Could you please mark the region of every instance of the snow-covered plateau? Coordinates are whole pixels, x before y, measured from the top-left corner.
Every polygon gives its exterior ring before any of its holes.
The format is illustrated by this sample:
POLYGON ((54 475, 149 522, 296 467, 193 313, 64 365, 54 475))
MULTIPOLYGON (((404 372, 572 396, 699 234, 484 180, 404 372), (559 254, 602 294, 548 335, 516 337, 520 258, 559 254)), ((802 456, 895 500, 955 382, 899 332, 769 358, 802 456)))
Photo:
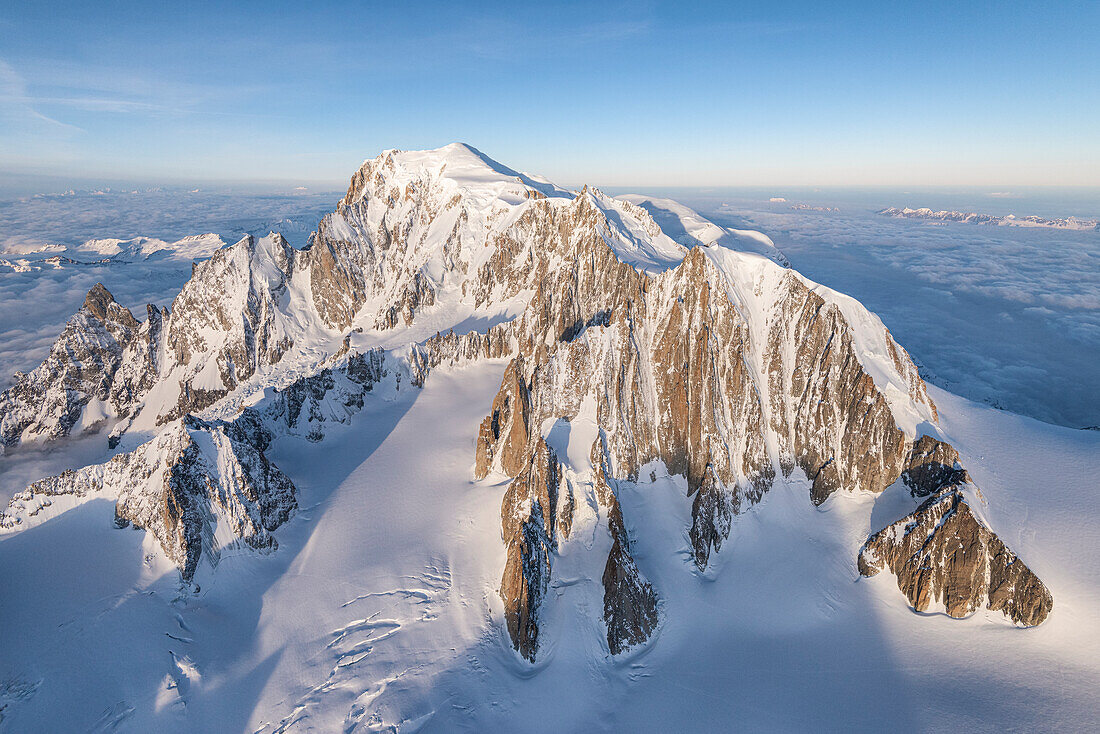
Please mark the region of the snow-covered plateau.
POLYGON ((9 249, 9 276, 33 276, 32 267, 75 272, 92 260, 100 278, 48 344, 27 342, 41 364, 17 373, 0 397, 0 484, 10 503, 0 519, 0 731, 383 731, 1088 730, 1100 719, 1100 498, 1100 432, 1059 427, 975 403, 925 383, 909 354, 861 302, 800 275, 766 233, 721 225, 668 198, 565 189, 455 143, 434 151, 386 151, 357 170, 343 199, 301 247, 276 232, 228 243, 218 235, 90 240, 79 246, 9 249))

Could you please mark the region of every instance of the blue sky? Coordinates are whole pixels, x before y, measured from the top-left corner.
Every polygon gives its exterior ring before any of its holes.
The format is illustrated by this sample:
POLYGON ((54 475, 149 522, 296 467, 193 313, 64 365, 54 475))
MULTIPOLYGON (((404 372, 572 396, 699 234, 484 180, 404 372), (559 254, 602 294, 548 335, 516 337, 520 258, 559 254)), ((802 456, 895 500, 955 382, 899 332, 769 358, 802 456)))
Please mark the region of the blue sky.
POLYGON ((97 3, 6 2, 0 9, 0 174, 159 181, 196 180, 344 182, 361 161, 386 148, 427 148, 462 139, 515 168, 538 172, 568 185, 590 182, 605 186, 926 184, 931 185, 1100 185, 1100 2, 888 3, 373 3, 177 3, 173 8, 108 0, 97 3))

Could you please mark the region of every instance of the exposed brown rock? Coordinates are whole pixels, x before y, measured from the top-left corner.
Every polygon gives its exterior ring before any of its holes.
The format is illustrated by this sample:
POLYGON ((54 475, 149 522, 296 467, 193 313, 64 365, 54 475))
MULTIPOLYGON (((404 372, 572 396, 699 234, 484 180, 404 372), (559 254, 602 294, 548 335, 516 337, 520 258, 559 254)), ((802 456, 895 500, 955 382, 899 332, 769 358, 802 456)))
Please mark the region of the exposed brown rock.
POLYGON ((305 262, 311 273, 312 294, 315 306, 323 321, 333 328, 346 329, 366 299, 366 288, 362 265, 345 257, 344 253, 351 250, 350 245, 326 236, 325 223, 323 219, 305 262))
MULTIPOLYGON (((769 333, 770 422, 778 434, 781 454, 773 460, 766 448, 764 410, 754 377, 747 368, 750 332, 700 247, 690 252, 680 266, 655 278, 638 272, 616 260, 602 241, 571 240, 573 265, 558 270, 556 277, 542 281, 530 306, 513 328, 526 361, 522 367, 530 385, 534 425, 548 418, 574 417, 585 394, 594 394, 601 425, 608 429, 609 448, 617 476, 635 480, 638 466, 660 458, 672 473, 686 475, 691 496, 702 486, 708 466, 714 480, 695 502, 695 559, 704 567, 717 538, 729 532, 728 516, 759 500, 774 479, 776 463, 788 473, 797 462, 814 482, 812 498, 819 504, 838 488, 879 491, 895 480, 903 463, 906 440, 884 399, 854 353, 851 331, 837 307, 828 305, 794 276, 788 278, 769 333), (598 348, 584 336, 590 329, 604 334, 598 348), (656 404, 646 404, 643 395, 655 390, 656 404), (786 362, 782 355, 793 352, 794 359, 786 362)), ((501 440, 490 415, 478 439, 478 476, 483 476, 501 440)), ((583 203, 573 216, 584 217, 583 203)))
POLYGON ((335 212, 322 220, 310 247, 303 254, 299 267, 310 271, 313 302, 323 321, 331 328, 345 330, 368 302, 380 303, 380 308, 372 315, 376 328, 385 329, 412 322, 418 309, 435 303, 435 287, 421 269, 426 255, 418 250, 424 235, 444 212, 459 209, 450 237, 442 247, 446 265, 457 270, 465 268, 457 259, 461 227, 468 219, 463 199, 457 196, 445 197, 436 178, 423 172, 401 189, 389 182, 386 175, 394 170, 394 160, 391 152, 368 162, 353 176, 347 193, 335 212))
POLYGON ((608 507, 608 528, 612 538, 612 547, 609 553, 602 579, 604 590, 604 620, 607 630, 607 642, 611 654, 618 655, 637 645, 644 643, 654 631, 659 621, 658 596, 650 583, 641 574, 630 552, 630 543, 618 500, 613 491, 607 486, 602 467, 597 469, 597 494, 606 498, 605 502, 608 507))
POLYGON ((500 594, 505 606, 506 624, 515 649, 526 659, 533 661, 539 646, 539 612, 549 584, 553 552, 556 548, 555 528, 557 520, 557 502, 562 478, 556 454, 540 439, 536 449, 506 491, 501 508, 502 528, 507 550, 507 559, 501 583, 500 594))
MULTIPOLYGON (((879 492, 893 482, 900 471, 907 442, 894 417, 887 401, 865 370, 855 350, 852 330, 838 307, 808 289, 798 276, 788 271, 769 339, 771 397, 773 422, 781 441, 784 471, 796 463, 812 481, 811 499, 818 505, 839 489, 879 492)), ((919 401, 921 393, 912 396, 919 401)))
POLYGON ((396 327, 399 323, 412 324, 416 310, 423 306, 433 305, 435 301, 435 291, 426 276, 419 270, 412 275, 411 280, 395 303, 376 320, 376 328, 382 329, 396 327))
POLYGON ((516 476, 527 461, 526 451, 530 437, 531 415, 531 406, 529 389, 524 379, 522 358, 518 358, 510 363, 503 378, 501 387, 493 403, 492 411, 481 424, 477 447, 475 476, 479 479, 487 475, 494 462, 498 462, 502 470, 510 476, 516 476))
POLYGON ((930 407, 933 421, 938 421, 938 410, 932 399, 928 396, 926 385, 920 377, 910 356, 904 348, 897 344, 887 329, 888 338, 886 342, 890 356, 895 368, 899 374, 906 378, 908 392, 930 407))
POLYGON ((168 315, 168 311, 149 304, 147 308, 147 318, 138 328, 137 338, 133 339, 124 349, 119 368, 114 375, 110 388, 110 401, 119 417, 127 417, 143 395, 155 385, 158 374, 164 322, 168 315))
POLYGON ((860 551, 858 565, 861 575, 872 576, 887 568, 896 576, 898 587, 917 611, 926 611, 934 605, 941 605, 948 615, 956 618, 965 617, 981 607, 1001 612, 1015 623, 1030 626, 1037 625, 1046 619, 1053 606, 1053 598, 1042 582, 972 511, 959 485, 950 485, 930 496, 912 513, 871 536, 860 551))
POLYGON ((101 321, 105 321, 112 318, 122 326, 131 329, 137 328, 138 323, 127 309, 119 307, 111 294, 102 283, 96 283, 87 294, 82 308, 86 310, 88 314, 101 321))
POLYGON ((953 446, 925 434, 914 442, 907 458, 901 478, 913 496, 925 497, 945 487, 970 481, 968 474, 959 464, 959 455, 953 446))
MULTIPOLYGON (((516 650, 528 660, 534 661, 539 647, 540 618, 560 538, 567 539, 572 525, 575 503, 572 486, 564 477, 557 455, 540 437, 534 440, 534 452, 509 486, 502 503, 502 530, 507 549, 507 558, 500 589, 509 633, 516 650)), ((600 507, 606 509, 608 529, 612 542, 602 578, 604 589, 604 619, 609 650, 616 655, 647 640, 658 623, 658 597, 652 586, 641 574, 630 552, 630 542, 616 494, 606 479, 603 468, 604 449, 598 440, 591 450, 597 461, 595 494, 600 507)))
MULTIPOLYGON (((725 279, 701 247, 693 248, 678 267, 654 276, 622 263, 600 235, 603 216, 586 195, 566 207, 532 206, 500 240, 475 283, 475 294, 509 294, 528 287, 535 292, 522 316, 508 326, 517 351, 478 435, 475 473, 480 479, 494 466, 514 477, 541 441, 537 428, 549 420, 574 420, 585 400, 592 400, 606 443, 608 478, 636 481, 640 466, 659 458, 672 474, 685 475, 692 502, 691 544, 694 561, 702 570, 730 532, 733 516, 760 500, 774 480, 777 468, 789 474, 797 464, 814 481, 811 497, 818 505, 837 489, 881 491, 901 473, 909 443, 886 401, 856 354, 852 328, 838 307, 825 301, 794 274, 784 276, 770 306, 766 344, 753 345, 753 331, 730 296, 725 279), (762 354, 765 375, 758 376, 750 369, 755 353, 762 354), (773 431, 778 455, 769 453, 767 432, 773 431), (525 243, 539 241, 537 257, 525 243)), ((921 386, 914 367, 902 377, 921 386)), ((621 558, 610 564, 613 570, 627 567, 621 558)), ((919 402, 927 397, 921 392, 910 397, 919 402)))

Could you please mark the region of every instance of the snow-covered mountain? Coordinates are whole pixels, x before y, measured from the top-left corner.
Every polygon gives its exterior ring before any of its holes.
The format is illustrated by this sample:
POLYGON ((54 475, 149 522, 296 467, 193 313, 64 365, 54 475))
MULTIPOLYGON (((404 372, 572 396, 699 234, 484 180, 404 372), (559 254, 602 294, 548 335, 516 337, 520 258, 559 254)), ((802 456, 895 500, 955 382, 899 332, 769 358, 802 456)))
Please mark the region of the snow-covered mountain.
POLYGON ((173 242, 147 237, 139 237, 126 240, 114 239, 99 239, 86 241, 75 249, 82 253, 94 253, 113 260, 146 260, 156 258, 162 258, 189 261, 206 259, 226 244, 217 234, 208 233, 203 235, 189 236, 173 242))
MULTIPOLYGON (((718 226, 674 201, 563 189, 541 178, 513 171, 464 144, 429 151, 388 151, 362 165, 339 204, 300 251, 276 233, 214 249, 168 307, 149 306, 144 322, 117 303, 103 284, 93 288, 42 364, 0 395, 0 436, 7 451, 62 450, 77 435, 99 435, 119 452, 112 459, 35 482, 17 495, 0 521, 0 558, 22 559, 68 518, 145 529, 143 571, 112 563, 108 580, 143 573, 135 588, 172 592, 171 663, 163 691, 147 663, 119 657, 128 692, 120 705, 92 693, 52 721, 88 727, 98 706, 111 724, 180 729, 212 720, 187 707, 192 697, 206 705, 247 684, 252 707, 238 713, 230 730, 361 729, 515 725, 521 712, 507 707, 463 719, 431 690, 447 690, 465 652, 506 639, 507 656, 469 654, 464 667, 482 683, 453 689, 455 710, 473 707, 478 692, 543 678, 551 689, 574 673, 619 682, 623 666, 666 643, 673 650, 693 615, 716 613, 738 572, 740 544, 753 556, 777 541, 753 526, 809 538, 838 564, 818 579, 805 570, 760 584, 759 592, 800 598, 807 585, 826 590, 834 609, 885 599, 959 618, 985 608, 1006 635, 1045 622, 1061 593, 1039 580, 1051 564, 1030 566, 1031 537, 986 499, 965 443, 958 445, 906 352, 877 318, 854 300, 796 274, 766 234, 718 226), (390 596, 423 606, 410 617, 350 619, 326 637, 341 609, 390 596), (387 587, 411 553, 430 569, 411 586, 387 587), (892 595, 849 590, 852 579, 879 574, 894 577, 892 595), (212 612, 226 621, 202 656, 187 654, 212 612), (334 650, 339 652, 325 678, 303 687, 303 677, 334 650), (268 603, 308 608, 288 626, 268 603), (248 629, 258 603, 267 624, 248 629), (401 643, 404 626, 425 628, 401 643)), ((50 675, 13 669, 6 699, 15 721, 32 722, 62 690, 50 675)), ((103 256, 154 255, 166 248, 138 240, 88 245, 103 256)), ((47 659, 32 641, 12 646, 16 667, 47 659)), ((131 621, 156 625, 162 614, 142 602, 131 621)), ((214 243, 206 236, 172 249, 189 257, 214 243)), ((43 609, 30 592, 21 610, 43 609)))
POLYGON ((1001 216, 970 212, 941 210, 935 211, 929 208, 903 208, 889 207, 878 212, 882 216, 907 219, 919 219, 942 222, 958 222, 989 225, 1048 228, 1072 230, 1100 230, 1100 222, 1094 219, 1082 219, 1071 217, 1050 219, 1033 215, 1022 216, 1010 215, 1001 216))

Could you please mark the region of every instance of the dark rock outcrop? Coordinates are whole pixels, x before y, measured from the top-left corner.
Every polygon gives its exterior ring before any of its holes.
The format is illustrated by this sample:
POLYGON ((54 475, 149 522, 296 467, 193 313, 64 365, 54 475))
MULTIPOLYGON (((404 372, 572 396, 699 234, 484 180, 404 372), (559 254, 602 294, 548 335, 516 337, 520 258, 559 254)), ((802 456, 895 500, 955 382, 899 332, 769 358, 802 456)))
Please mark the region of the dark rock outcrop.
POLYGON ((204 420, 190 415, 169 424, 154 438, 133 451, 115 456, 111 461, 40 480, 14 497, 6 513, 0 516, 0 527, 9 528, 32 521, 60 495, 83 497, 93 494, 116 499, 116 525, 130 525, 150 531, 186 580, 190 580, 203 556, 216 565, 224 542, 241 542, 254 549, 267 550, 278 547, 271 533, 291 516, 297 506, 294 484, 267 458, 265 452, 275 435, 299 435, 313 441, 321 440, 329 423, 346 423, 364 406, 364 399, 387 375, 384 352, 378 348, 365 353, 345 352, 333 365, 271 393, 256 406, 245 408, 230 420, 204 420), (222 538, 215 537, 214 529, 222 528, 222 538))
POLYGON ((967 472, 961 468, 957 451, 949 444, 924 434, 912 444, 901 478, 913 496, 920 497, 928 496, 944 487, 970 481, 967 472))
POLYGON ((481 423, 476 453, 475 478, 479 479, 485 477, 493 464, 497 462, 503 471, 510 476, 517 476, 526 460, 526 453, 531 436, 531 401, 529 388, 524 378, 522 358, 517 358, 508 364, 499 392, 493 401, 492 412, 481 423))
POLYGON ((381 349, 374 349, 363 353, 349 351, 332 366, 323 368, 313 375, 300 379, 281 389, 275 389, 266 401, 259 406, 245 410, 257 413, 264 424, 275 430, 301 436, 312 442, 318 442, 324 438, 327 424, 346 424, 363 408, 365 398, 390 373, 386 367, 385 352, 381 349))
POLYGON ((951 617, 962 618, 983 607, 1001 612, 1014 623, 1029 626, 1037 625, 1044 621, 1053 607, 1053 597, 1042 582, 997 536, 972 510, 960 484, 949 484, 931 495, 913 512, 871 536, 859 552, 858 567, 862 576, 873 576, 886 568, 896 576, 898 586, 915 610, 924 612, 938 605, 951 617))
POLYGON ((649 639, 659 623, 659 599, 652 585, 641 573, 631 553, 631 546, 618 498, 607 482, 602 465, 596 468, 596 491, 602 505, 608 508, 607 521, 612 543, 602 577, 604 592, 603 618, 606 626, 608 648, 612 655, 619 655, 649 639))
POLYGON ((515 649, 526 659, 533 661, 539 646, 539 613, 550 581, 553 552, 557 549, 556 533, 559 490, 562 484, 561 469, 555 452, 540 440, 536 449, 506 491, 501 507, 502 529, 507 551, 507 559, 501 582, 500 594, 505 606, 505 620, 515 649))

